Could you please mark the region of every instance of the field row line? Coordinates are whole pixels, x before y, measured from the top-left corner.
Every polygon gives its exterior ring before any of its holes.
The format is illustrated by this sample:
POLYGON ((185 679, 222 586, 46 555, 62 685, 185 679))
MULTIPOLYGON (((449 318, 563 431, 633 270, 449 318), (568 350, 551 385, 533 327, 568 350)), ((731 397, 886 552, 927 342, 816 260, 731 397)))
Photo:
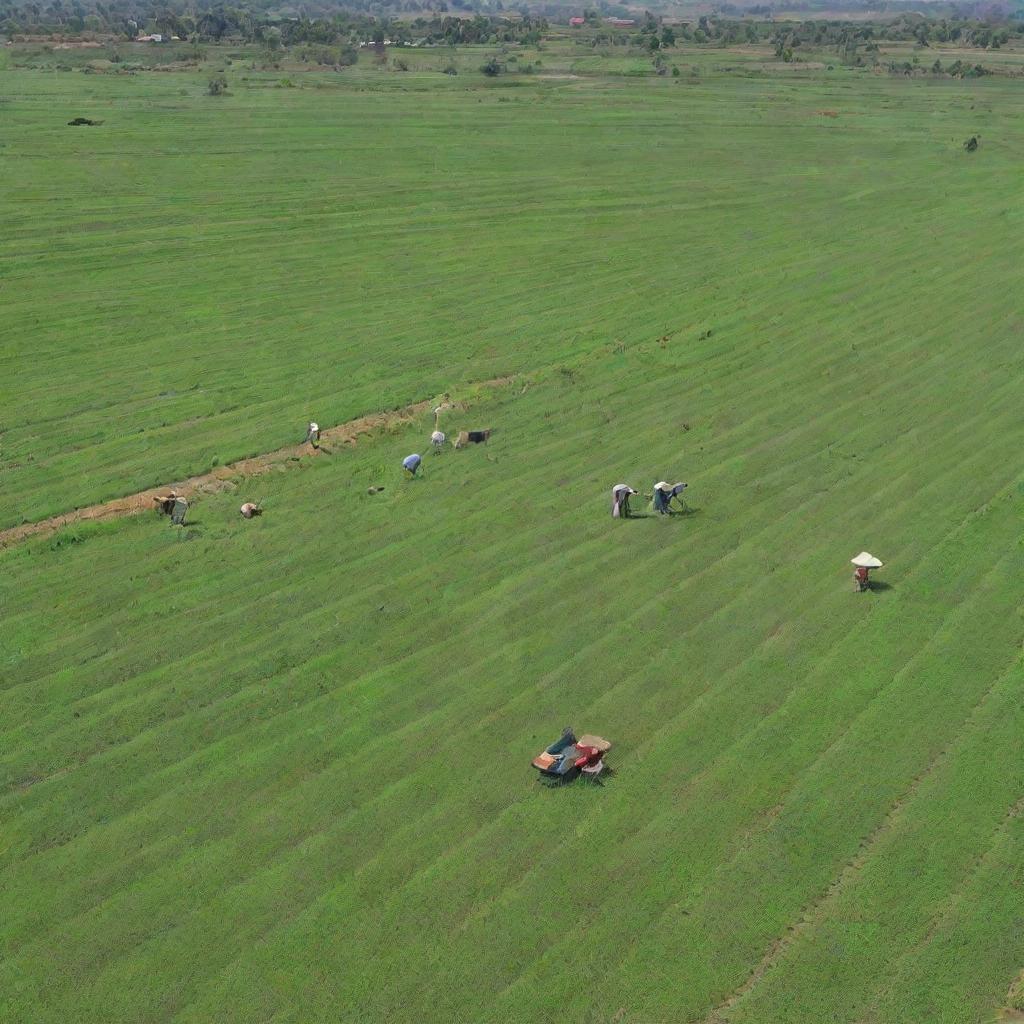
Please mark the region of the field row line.
MULTIPOLYGON (((839 734, 831 739, 827 748, 817 754, 812 762, 802 768, 795 782, 779 798, 784 806, 794 792, 845 739, 882 692, 892 685, 891 679, 879 690, 866 696, 866 702, 847 723, 839 734)), ((795 690, 789 692, 776 708, 750 730, 739 734, 731 745, 715 755, 715 760, 689 779, 684 790, 692 797, 698 790, 698 785, 707 785, 715 768, 729 752, 741 749, 762 726, 764 722, 785 713, 785 708, 791 704, 795 690)), ((925 645, 931 646, 937 637, 946 629, 951 617, 956 614, 955 608, 941 620, 925 645)), ((914 652, 893 677, 893 681, 918 659, 919 652, 914 652)), ((652 923, 653 928, 667 920, 675 905, 676 900, 652 923)), ((634 840, 655 826, 657 819, 652 819, 635 835, 634 840)), ((679 804, 677 800, 673 805, 672 814, 678 813, 679 804)), ((968 524, 966 522, 955 529, 952 535, 968 524)), ((671 724, 659 731, 663 732, 671 728, 671 724)), ((701 889, 692 895, 699 896, 701 889)), ((606 820, 601 827, 608 827, 606 820)))
MULTIPOLYGON (((422 876, 427 873, 428 869, 424 867, 417 872, 417 876, 422 876)), ((531 873, 532 870, 536 868, 536 865, 530 865, 527 870, 527 874, 531 873)), ((356 871, 360 872, 363 870, 363 866, 356 871)), ((280 927, 280 921, 276 926, 280 927)), ((468 840, 465 842, 469 842, 472 840, 468 840)), ((486 827, 485 829, 481 831, 486 831, 486 827)), ((476 834, 472 837, 475 838, 476 834)), ((408 885, 408 882, 404 883, 408 885)))
POLYGON ((947 763, 964 740, 964 734, 969 732, 996 689, 1016 668, 1015 663, 1009 670, 996 677, 973 706, 954 737, 947 741, 912 779, 908 787, 893 801, 885 815, 862 840, 855 854, 821 893, 800 915, 796 922, 773 941, 747 979, 733 992, 716 1006, 705 1019, 704 1024, 726 1024, 729 1013, 787 953, 801 936, 825 917, 827 907, 860 871, 881 845, 885 837, 896 829, 904 810, 913 800, 926 781, 934 775, 940 767, 947 763))

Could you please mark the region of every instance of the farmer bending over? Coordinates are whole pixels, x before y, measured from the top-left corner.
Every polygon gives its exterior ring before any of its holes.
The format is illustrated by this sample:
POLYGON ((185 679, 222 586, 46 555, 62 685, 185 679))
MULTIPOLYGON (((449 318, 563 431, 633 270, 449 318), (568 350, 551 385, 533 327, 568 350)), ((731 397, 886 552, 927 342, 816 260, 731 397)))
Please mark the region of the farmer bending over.
POLYGON ((624 484, 618 484, 613 487, 612 494, 613 501, 612 506, 612 516, 615 517, 629 518, 631 513, 629 501, 630 496, 637 493, 634 489, 624 484))

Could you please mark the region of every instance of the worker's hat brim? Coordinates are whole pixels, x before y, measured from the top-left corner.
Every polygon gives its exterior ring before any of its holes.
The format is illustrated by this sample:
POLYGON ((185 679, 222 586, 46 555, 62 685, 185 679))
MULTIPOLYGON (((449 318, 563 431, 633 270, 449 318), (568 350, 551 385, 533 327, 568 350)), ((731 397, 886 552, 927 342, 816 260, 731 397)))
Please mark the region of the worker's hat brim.
POLYGON ((851 564, 858 567, 869 568, 882 568, 884 563, 874 556, 865 551, 860 553, 851 560, 851 564))

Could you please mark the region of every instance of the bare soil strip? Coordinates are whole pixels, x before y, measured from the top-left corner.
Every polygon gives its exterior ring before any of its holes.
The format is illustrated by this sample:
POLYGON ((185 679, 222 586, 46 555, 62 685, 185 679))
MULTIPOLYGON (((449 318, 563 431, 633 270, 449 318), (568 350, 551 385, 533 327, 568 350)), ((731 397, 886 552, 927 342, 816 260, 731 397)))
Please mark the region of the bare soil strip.
MULTIPOLYGON (((257 476, 301 459, 321 456, 309 443, 287 447, 214 468, 209 472, 99 504, 77 509, 38 521, 0 530, 0 548, 5 548, 31 537, 52 533, 68 525, 130 516, 155 509, 154 497, 172 490, 189 500, 199 494, 215 493, 232 487, 237 480, 257 476)), ((370 414, 320 431, 321 446, 329 449, 332 442, 348 445, 355 445, 359 437, 384 429, 407 424, 434 408, 434 400, 424 400, 393 411, 370 414)), ((497 388, 510 383, 514 377, 502 377, 470 385, 475 388, 497 388)), ((446 411, 465 408, 465 403, 446 401, 442 404, 446 411)))

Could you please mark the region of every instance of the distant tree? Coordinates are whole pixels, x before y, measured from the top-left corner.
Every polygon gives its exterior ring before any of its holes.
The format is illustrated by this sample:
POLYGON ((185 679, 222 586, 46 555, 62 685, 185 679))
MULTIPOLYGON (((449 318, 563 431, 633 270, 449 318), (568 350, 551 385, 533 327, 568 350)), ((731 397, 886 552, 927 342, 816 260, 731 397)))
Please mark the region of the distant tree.
POLYGON ((498 76, 502 71, 502 66, 493 55, 481 66, 480 70, 485 76, 492 77, 498 76))
POLYGON ((661 42, 661 47, 673 47, 676 43, 675 33, 671 27, 666 26, 662 29, 661 42))
POLYGON ((228 90, 228 86, 227 79, 222 75, 216 75, 209 80, 207 88, 207 93, 211 96, 218 96, 226 94, 228 90))

